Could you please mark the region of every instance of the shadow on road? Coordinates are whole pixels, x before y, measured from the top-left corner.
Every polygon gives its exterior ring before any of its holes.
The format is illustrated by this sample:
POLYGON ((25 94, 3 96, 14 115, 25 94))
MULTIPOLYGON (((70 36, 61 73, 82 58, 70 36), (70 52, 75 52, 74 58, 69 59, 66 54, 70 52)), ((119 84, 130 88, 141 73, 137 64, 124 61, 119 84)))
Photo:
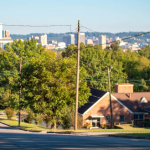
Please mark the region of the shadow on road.
POLYGON ((118 138, 99 136, 100 137, 81 136, 69 135, 65 135, 45 134, 40 134, 34 133, 36 134, 30 133, 25 133, 27 134, 19 133, 0 133, 0 149, 9 149, 13 150, 20 149, 34 149, 41 150, 46 149, 44 150, 51 149, 92 149, 90 150, 97 149, 121 149, 119 150, 125 149, 129 149, 136 150, 143 149, 148 150, 150 147, 150 143, 149 141, 128 139, 118 138))

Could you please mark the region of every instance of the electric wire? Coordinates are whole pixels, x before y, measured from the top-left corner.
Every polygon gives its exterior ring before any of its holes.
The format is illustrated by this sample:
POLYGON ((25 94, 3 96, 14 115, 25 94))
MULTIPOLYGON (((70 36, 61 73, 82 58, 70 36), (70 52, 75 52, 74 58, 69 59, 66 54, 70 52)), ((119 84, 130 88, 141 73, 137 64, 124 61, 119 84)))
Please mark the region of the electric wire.
POLYGON ((70 26, 71 28, 71 25, 40 25, 42 26, 38 25, 13 25, 1 24, 4 26, 14 26, 27 27, 53 27, 66 26, 70 26))
MULTIPOLYGON (((150 32, 149 30, 148 32, 140 33, 136 34, 138 35, 130 36, 125 38, 121 38, 121 40, 125 40, 130 39, 135 37, 142 36, 146 34, 149 34, 150 32)), ((117 42, 117 40, 114 41, 106 43, 100 44, 98 45, 102 45, 109 44, 117 42)), ((89 30, 89 31, 96 32, 94 31, 93 30, 88 28, 84 26, 80 26, 82 27, 89 30)))

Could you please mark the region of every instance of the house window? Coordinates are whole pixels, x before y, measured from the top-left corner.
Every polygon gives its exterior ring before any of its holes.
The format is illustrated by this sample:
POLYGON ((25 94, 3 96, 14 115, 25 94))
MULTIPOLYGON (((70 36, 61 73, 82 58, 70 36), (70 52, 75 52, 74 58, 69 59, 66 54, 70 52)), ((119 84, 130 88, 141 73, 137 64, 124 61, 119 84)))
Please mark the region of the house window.
POLYGON ((110 123, 110 116, 106 116, 106 123, 110 123))
POLYGON ((124 115, 120 115, 120 122, 124 122, 124 115))
POLYGON ((138 115, 134 115, 134 120, 138 120, 138 115))
POLYGON ((134 120, 143 120, 143 114, 135 114, 134 116, 134 120))
POLYGON ((86 122, 89 122, 89 119, 86 119, 86 122))
POLYGON ((139 120, 143 120, 143 114, 139 114, 139 120))

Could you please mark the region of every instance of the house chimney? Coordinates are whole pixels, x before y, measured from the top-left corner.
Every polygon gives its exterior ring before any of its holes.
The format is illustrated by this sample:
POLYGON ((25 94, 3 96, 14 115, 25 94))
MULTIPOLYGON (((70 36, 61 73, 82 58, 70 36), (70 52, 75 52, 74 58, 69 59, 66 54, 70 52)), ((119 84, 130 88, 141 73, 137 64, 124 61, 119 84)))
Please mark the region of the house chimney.
POLYGON ((115 84, 115 93, 126 93, 126 94, 130 93, 129 96, 130 97, 131 97, 131 93, 133 93, 133 84, 127 83, 118 83, 120 84, 115 84))

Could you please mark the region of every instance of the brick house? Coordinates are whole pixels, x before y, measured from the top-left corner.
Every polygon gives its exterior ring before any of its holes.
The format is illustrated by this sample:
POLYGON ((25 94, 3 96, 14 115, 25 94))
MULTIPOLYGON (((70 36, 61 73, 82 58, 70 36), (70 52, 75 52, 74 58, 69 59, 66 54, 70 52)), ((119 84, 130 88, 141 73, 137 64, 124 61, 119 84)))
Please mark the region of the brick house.
MULTIPOLYGON (((131 123, 132 120, 134 120, 135 125, 139 126, 143 126, 145 122, 149 119, 150 107, 150 92, 134 92, 133 94, 133 85, 128 83, 124 84, 116 84, 115 87, 115 93, 111 94, 112 103, 113 115, 113 121, 116 123, 121 123, 119 122, 126 123, 131 123)), ((105 124, 110 123, 110 105, 109 92, 102 91, 97 89, 91 88, 91 93, 93 94, 89 97, 89 101, 85 105, 80 107, 78 111, 81 116, 82 116, 83 120, 83 125, 87 123, 91 124, 93 129, 94 128, 98 128, 102 125, 100 124, 105 124)))

